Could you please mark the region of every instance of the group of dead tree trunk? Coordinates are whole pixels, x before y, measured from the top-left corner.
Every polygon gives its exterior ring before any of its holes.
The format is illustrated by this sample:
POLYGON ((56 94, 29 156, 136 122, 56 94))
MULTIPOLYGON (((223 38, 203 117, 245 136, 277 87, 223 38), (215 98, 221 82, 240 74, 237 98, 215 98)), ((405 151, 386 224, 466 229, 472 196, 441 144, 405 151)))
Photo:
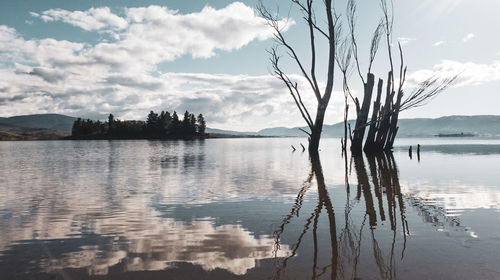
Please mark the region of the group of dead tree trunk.
MULTIPOLYGON (((406 79, 406 68, 401 44, 398 43, 400 60, 399 71, 399 80, 394 79, 394 66, 392 50, 392 35, 393 17, 386 0, 380 0, 383 12, 383 16, 373 35, 371 42, 369 63, 367 77, 365 81, 361 72, 358 56, 358 47, 355 34, 356 5, 354 0, 348 0, 347 17, 350 34, 348 38, 350 42, 350 48, 341 50, 342 56, 347 58, 338 60, 350 62, 350 56, 354 57, 354 63, 363 85, 363 97, 361 106, 358 98, 352 98, 356 108, 356 120, 354 129, 350 135, 352 155, 360 155, 363 150, 367 153, 376 153, 392 150, 396 136, 399 129, 398 124, 399 112, 424 105, 454 82, 457 76, 443 78, 434 76, 419 84, 410 94, 406 95, 403 89, 406 79), (373 93, 375 85, 375 77, 371 70, 372 64, 377 53, 379 42, 384 33, 388 53, 389 67, 388 75, 385 85, 385 99, 382 105, 382 96, 385 82, 381 79, 378 80, 376 97, 371 112, 372 117, 368 118, 370 112, 373 93), (365 139, 365 131, 368 126, 368 133, 365 139)), ((338 63, 344 76, 344 84, 347 79, 349 63, 338 63)), ((348 86, 344 86, 344 90, 352 97, 348 86)), ((347 136, 342 149, 346 149, 347 136)), ((345 118, 345 125, 347 128, 347 118, 345 118)), ((348 107, 346 102, 346 112, 348 107)))
POLYGON ((346 15, 350 35, 342 36, 341 17, 336 11, 333 0, 325 0, 318 4, 313 0, 289 0, 292 4, 296 6, 302 14, 308 30, 307 39, 310 49, 310 63, 306 65, 296 50, 285 37, 284 32, 288 27, 288 19, 280 19, 277 13, 269 11, 262 3, 258 8, 261 17, 265 19, 274 32, 276 45, 269 50, 270 59, 274 75, 283 82, 291 95, 302 117, 308 125, 309 131, 303 130, 309 137, 309 145, 308 149, 311 154, 318 154, 320 140, 325 116, 332 92, 334 87, 335 65, 339 67, 343 75, 343 86, 345 101, 345 129, 341 147, 346 151, 348 137, 351 141, 351 150, 353 154, 360 154, 363 150, 363 140, 365 152, 377 152, 392 149, 394 141, 398 131, 398 118, 401 111, 423 105, 453 82, 456 77, 444 80, 437 77, 432 77, 425 81, 403 100, 404 93, 403 88, 406 76, 401 45, 399 45, 400 60, 399 79, 395 82, 394 73, 394 66, 391 47, 393 18, 392 12, 386 0, 380 0, 383 16, 374 33, 369 51, 370 57, 365 81, 365 76, 361 74, 355 28, 356 22, 356 5, 355 0, 348 0, 346 15), (316 114, 314 119, 305 104, 297 82, 287 75, 282 67, 278 47, 284 48, 286 52, 295 64, 316 98, 316 114), (372 98, 375 85, 375 75, 370 71, 378 50, 379 42, 385 33, 390 68, 388 78, 386 82, 386 99, 382 101, 383 80, 378 80, 377 93, 373 108, 371 111, 372 98), (320 40, 326 42, 327 56, 327 64, 324 73, 326 77, 326 84, 321 88, 317 78, 317 46, 320 40), (352 64, 355 64, 359 76, 363 84, 364 94, 361 102, 351 94, 348 82, 352 64), (357 116, 354 130, 349 129, 349 137, 347 123, 349 106, 348 101, 349 96, 354 101, 357 116), (321 25, 316 19, 319 10, 326 16, 321 25), (368 133, 365 141, 365 128, 369 127, 368 133), (315 12, 315 8, 322 8, 315 12), (351 63, 353 58, 355 63, 351 63))
POLYGON ((380 104, 382 100, 383 82, 382 78, 378 80, 377 93, 374 103, 370 120, 368 122, 368 114, 369 114, 374 85, 374 76, 370 72, 368 75, 368 81, 365 85, 363 104, 357 115, 355 127, 353 134, 351 146, 351 152, 354 154, 360 154, 363 150, 367 153, 374 153, 391 150, 393 146, 399 127, 397 126, 399 113, 399 109, 401 102, 402 92, 400 90, 394 103, 394 91, 391 91, 391 80, 392 72, 389 72, 386 88, 386 93, 384 105, 380 104), (368 127, 368 132, 366 138, 364 138, 366 127, 368 127), (365 143, 363 147, 363 139, 365 143))

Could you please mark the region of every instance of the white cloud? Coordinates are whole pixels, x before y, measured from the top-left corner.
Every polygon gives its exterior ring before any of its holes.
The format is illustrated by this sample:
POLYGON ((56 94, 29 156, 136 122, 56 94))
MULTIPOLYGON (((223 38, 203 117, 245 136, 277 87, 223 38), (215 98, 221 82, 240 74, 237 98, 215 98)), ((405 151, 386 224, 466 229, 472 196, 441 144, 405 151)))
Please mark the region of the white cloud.
POLYGON ((457 87, 473 85, 481 85, 489 82, 500 81, 500 61, 494 61, 490 64, 480 64, 472 62, 461 62, 448 60, 444 60, 434 66, 432 70, 420 70, 415 72, 410 75, 408 81, 412 84, 417 84, 432 76, 451 77, 458 74, 459 76, 457 81, 454 86, 457 87))
POLYGON ((30 14, 34 17, 38 17, 46 22, 61 21, 81 28, 88 31, 94 30, 98 30, 106 28, 119 29, 123 29, 127 27, 127 21, 124 19, 112 13, 108 7, 104 7, 100 8, 91 8, 86 11, 70 11, 59 9, 52 9, 45 11, 40 14, 32 12, 30 14))
POLYGON ((416 41, 416 38, 400 37, 398 39, 399 43, 403 46, 408 44, 413 41, 416 41))
POLYGON ((463 38, 463 42, 467 42, 474 38, 476 36, 472 33, 469 33, 468 35, 463 38))
MULTIPOLYGON (((97 30, 102 33, 108 33, 114 41, 103 41, 78 54, 90 63, 98 63, 110 66, 121 71, 146 72, 155 70, 157 64, 167 61, 172 61, 184 55, 190 55, 194 58, 208 58, 214 56, 217 50, 230 51, 240 49, 255 40, 265 40, 272 37, 273 32, 264 19, 258 16, 252 8, 240 2, 235 2, 219 10, 207 6, 197 13, 181 14, 166 7, 156 6, 123 9, 123 18, 110 12, 109 8, 94 8, 84 11, 49 10, 41 13, 31 13, 32 16, 40 18, 45 21, 62 21, 80 27, 85 30, 97 30)), ((281 22, 285 30, 295 22, 285 19, 281 22)))
POLYGON ((435 47, 440 46, 446 43, 446 41, 439 41, 437 42, 436 42, 432 45, 435 47))

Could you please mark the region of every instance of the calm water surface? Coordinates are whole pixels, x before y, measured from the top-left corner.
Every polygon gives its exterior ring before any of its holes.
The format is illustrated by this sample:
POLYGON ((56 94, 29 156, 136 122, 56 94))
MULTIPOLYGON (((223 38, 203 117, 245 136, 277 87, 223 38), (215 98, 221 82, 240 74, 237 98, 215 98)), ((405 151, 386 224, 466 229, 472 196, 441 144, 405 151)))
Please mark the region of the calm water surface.
POLYGON ((341 156, 339 139, 323 139, 320 160, 310 161, 307 153, 291 152, 290 145, 297 146, 306 139, 217 139, 202 141, 82 141, 0 142, 0 279, 500 279, 500 141, 483 139, 401 139, 393 154, 344 160, 341 156), (415 154, 409 159, 407 147, 422 143, 420 162, 415 154))

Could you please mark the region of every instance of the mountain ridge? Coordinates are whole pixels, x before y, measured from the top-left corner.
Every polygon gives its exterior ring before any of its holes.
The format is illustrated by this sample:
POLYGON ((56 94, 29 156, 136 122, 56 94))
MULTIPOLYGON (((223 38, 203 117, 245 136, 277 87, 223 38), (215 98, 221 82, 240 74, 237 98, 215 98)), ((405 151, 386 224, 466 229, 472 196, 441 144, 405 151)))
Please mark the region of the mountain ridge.
MULTIPOLYGON (((435 118, 422 118, 400 119, 398 124, 400 128, 398 134, 399 137, 427 137, 442 134, 450 134, 471 133, 478 136, 496 137, 500 136, 500 115, 475 115, 471 116, 461 115, 454 115, 435 118)), ((33 115, 27 115, 8 117, 0 117, 0 124, 5 126, 12 127, 39 129, 45 129, 70 134, 73 122, 78 118, 60 114, 35 114, 33 115)), ((250 131, 246 132, 208 128, 206 132, 221 135, 248 136, 300 137, 306 136, 299 128, 306 129, 308 127, 285 127, 281 126, 262 129, 255 132, 250 131)), ((323 137, 342 137, 344 133, 344 123, 340 122, 335 124, 324 125, 323 130, 323 137)), ((350 120, 351 127, 354 127, 354 120, 350 120)))
POLYGON ((59 114, 34 114, 30 115, 23 115, 8 117, 0 117, 0 124, 25 128, 46 129, 68 133, 71 133, 71 130, 73 123, 77 118, 65 115, 59 114))
MULTIPOLYGON (((500 115, 476 115, 472 116, 458 115, 446 116, 436 118, 422 118, 400 119, 398 123, 399 128, 398 137, 425 137, 434 136, 440 134, 450 134, 471 133, 477 136, 495 137, 500 136, 500 115)), ((307 127, 303 127, 283 128, 267 128, 256 132, 259 134, 271 134, 275 136, 305 136, 298 128, 307 129, 307 127)), ((344 123, 340 122, 332 125, 323 125, 323 137, 343 137, 344 133, 344 123)), ((349 120, 351 127, 354 127, 355 120, 349 120)))

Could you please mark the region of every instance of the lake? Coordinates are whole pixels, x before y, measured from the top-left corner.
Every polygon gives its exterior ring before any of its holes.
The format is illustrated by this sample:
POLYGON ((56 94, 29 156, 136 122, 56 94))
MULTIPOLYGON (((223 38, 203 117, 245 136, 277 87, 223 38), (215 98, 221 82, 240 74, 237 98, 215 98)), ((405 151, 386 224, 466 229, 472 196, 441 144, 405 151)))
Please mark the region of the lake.
POLYGON ((500 279, 500 140, 480 139, 399 139, 393 154, 351 159, 341 157, 340 139, 322 139, 320 158, 310 161, 307 152, 302 154, 299 143, 307 140, 298 138, 272 138, 267 139, 210 139, 203 141, 58 141, 0 142, 0 274, 2 279, 500 279), (408 145, 423 145, 419 160, 414 149, 411 159, 408 154, 408 145), (299 149, 292 153, 291 144, 299 149))

